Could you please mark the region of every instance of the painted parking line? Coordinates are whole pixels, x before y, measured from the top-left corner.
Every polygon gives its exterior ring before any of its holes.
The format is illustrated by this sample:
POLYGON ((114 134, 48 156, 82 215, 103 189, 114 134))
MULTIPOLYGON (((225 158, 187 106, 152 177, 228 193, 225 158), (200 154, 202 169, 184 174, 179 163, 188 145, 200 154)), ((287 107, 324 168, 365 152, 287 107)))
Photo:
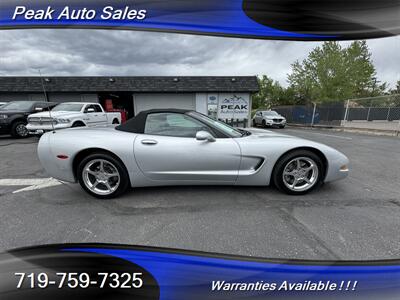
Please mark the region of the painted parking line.
POLYGON ((0 179, 0 186, 26 186, 26 187, 13 191, 13 193, 20 193, 18 192, 37 190, 51 187, 60 185, 63 184, 59 181, 53 178, 38 178, 36 179, 32 178, 30 179, 0 179))
MULTIPOLYGON (((351 137, 348 137, 336 135, 321 133, 313 132, 310 130, 306 131, 302 131, 300 132, 304 132, 316 135, 325 136, 341 139, 349 140, 353 140, 352 139, 351 137)), ((298 131, 290 129, 288 129, 295 132, 299 132, 298 131)))

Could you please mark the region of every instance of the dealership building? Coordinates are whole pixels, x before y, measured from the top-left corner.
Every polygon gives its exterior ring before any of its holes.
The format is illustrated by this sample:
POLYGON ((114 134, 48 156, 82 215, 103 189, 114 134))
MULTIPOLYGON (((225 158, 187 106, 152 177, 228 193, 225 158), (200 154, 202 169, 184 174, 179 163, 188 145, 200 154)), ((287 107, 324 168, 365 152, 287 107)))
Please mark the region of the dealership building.
POLYGON ((194 77, 188 76, 170 77, 146 76, 122 77, 118 76, 86 77, 18 77, 2 76, 0 80, 0 102, 31 100, 32 101, 43 101, 47 98, 51 102, 96 102, 104 104, 106 100, 111 100, 114 108, 126 110, 128 118, 143 110, 155 108, 175 108, 192 109, 219 119, 250 119, 252 94, 256 93, 259 89, 258 81, 256 76, 198 76, 194 77))

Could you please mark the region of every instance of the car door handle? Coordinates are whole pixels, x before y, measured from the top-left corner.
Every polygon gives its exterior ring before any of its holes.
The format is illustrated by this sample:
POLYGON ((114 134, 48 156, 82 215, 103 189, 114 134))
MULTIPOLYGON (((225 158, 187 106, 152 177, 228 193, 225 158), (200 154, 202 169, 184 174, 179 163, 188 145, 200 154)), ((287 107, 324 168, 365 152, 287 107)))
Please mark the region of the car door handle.
POLYGON ((145 145, 153 145, 157 144, 157 141, 148 139, 144 140, 142 140, 141 143, 145 145))

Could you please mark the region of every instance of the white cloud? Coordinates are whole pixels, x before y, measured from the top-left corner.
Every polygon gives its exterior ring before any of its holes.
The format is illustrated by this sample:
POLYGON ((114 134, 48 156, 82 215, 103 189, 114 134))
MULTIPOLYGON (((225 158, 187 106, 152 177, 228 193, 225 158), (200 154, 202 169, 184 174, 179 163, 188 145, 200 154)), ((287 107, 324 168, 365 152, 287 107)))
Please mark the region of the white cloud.
MULTIPOLYGON (((279 81, 285 86, 291 63, 305 58, 311 49, 321 43, 315 42, 274 41, 199 36, 165 33, 101 30, 54 29, 0 31, 0 75, 37 75, 36 68, 40 67, 45 75, 210 75, 250 75, 265 74, 279 81)), ((393 86, 400 77, 400 36, 381 39, 369 40, 368 44, 372 52, 379 80, 388 82, 393 86)), ((348 45, 349 41, 341 44, 348 45)))

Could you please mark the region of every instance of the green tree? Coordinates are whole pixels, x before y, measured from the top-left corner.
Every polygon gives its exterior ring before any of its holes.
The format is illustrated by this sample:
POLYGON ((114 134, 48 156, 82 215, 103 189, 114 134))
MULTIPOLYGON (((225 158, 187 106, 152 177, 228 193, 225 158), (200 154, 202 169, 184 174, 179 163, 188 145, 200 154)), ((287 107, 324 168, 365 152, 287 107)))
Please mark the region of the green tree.
POLYGON ((252 105, 253 109, 266 108, 270 108, 279 105, 285 105, 294 104, 298 103, 295 98, 294 91, 291 87, 287 88, 281 86, 280 83, 265 75, 260 76, 262 77, 258 77, 260 91, 252 97, 252 105))
POLYGON ((301 62, 297 61, 292 64, 292 70, 288 77, 288 81, 291 89, 293 89, 296 101, 304 103, 333 101, 354 98, 382 95, 387 87, 386 84, 380 84, 376 77, 376 71, 371 58, 371 54, 365 41, 354 41, 348 47, 344 48, 337 42, 325 42, 311 51, 306 59, 301 62))
POLYGON ((394 89, 390 89, 389 93, 396 96, 391 97, 391 103, 388 105, 397 106, 395 107, 400 107, 400 80, 398 80, 394 89))
POLYGON ((357 97, 369 97, 382 95, 387 88, 387 83, 379 84, 376 75, 376 71, 371 58, 371 54, 365 41, 354 41, 344 52, 344 63, 346 67, 346 77, 352 93, 357 97))

